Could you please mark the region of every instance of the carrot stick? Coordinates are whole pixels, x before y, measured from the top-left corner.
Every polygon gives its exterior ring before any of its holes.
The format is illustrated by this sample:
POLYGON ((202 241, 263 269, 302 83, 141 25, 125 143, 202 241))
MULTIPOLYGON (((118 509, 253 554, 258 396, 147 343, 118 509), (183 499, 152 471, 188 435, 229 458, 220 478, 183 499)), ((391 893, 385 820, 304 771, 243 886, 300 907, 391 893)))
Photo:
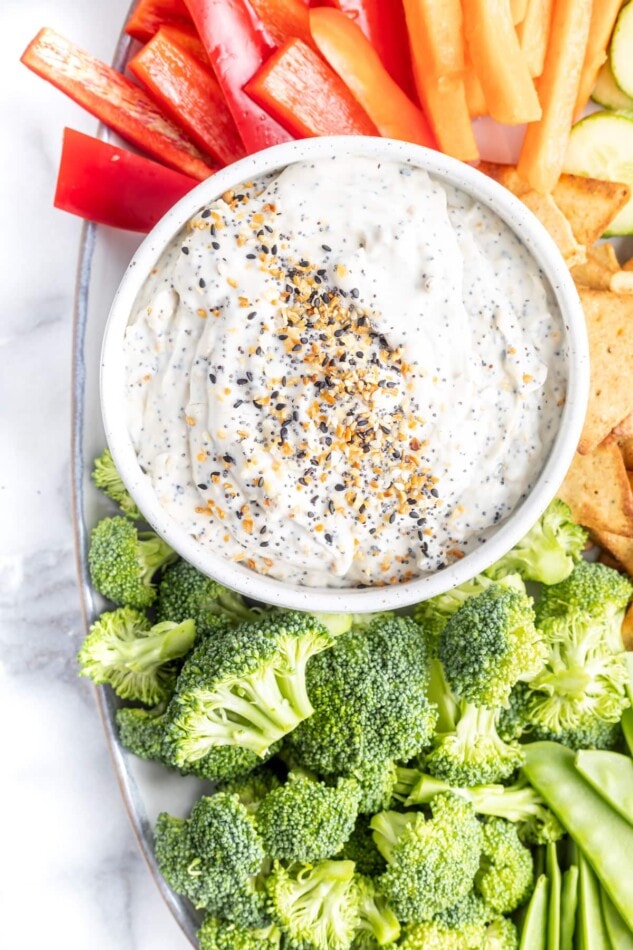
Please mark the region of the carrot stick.
POLYGON ((490 115, 501 123, 513 125, 536 121, 542 116, 539 101, 524 55, 521 50, 512 18, 509 0, 463 0, 464 31, 467 48, 481 86, 490 115))
POLYGON ((607 49, 619 11, 622 5, 622 0, 593 0, 588 42, 582 69, 574 117, 574 122, 580 117, 588 101, 599 71, 607 58, 607 49))
POLYGON ((557 0, 554 9, 548 47, 543 72, 538 84, 538 90, 543 112, 542 121, 529 124, 518 163, 518 172, 536 190, 542 193, 552 192, 561 173, 579 87, 580 75, 587 45, 591 12, 592 0, 557 0))
POLYGON ((461 8, 459 0, 404 0, 404 4, 416 87, 422 104, 442 151, 465 161, 475 161, 478 157, 478 151, 471 124, 466 98, 464 80, 465 66, 461 8))
POLYGON ((435 140, 425 116, 391 77, 382 63, 377 53, 359 26, 341 12, 332 8, 323 7, 310 10, 309 20, 312 36, 318 50, 343 81, 374 123, 382 136, 407 141, 435 148, 435 140))
POLYGON ((553 0, 529 0, 524 20, 517 27, 517 33, 522 50, 527 62, 530 73, 532 77, 540 76, 543 70, 550 25, 553 0))
POLYGON ((484 94, 482 87, 472 64, 467 55, 466 70, 464 79, 466 98, 469 111, 472 118, 479 117, 488 114, 488 111, 484 94))
POLYGON ((516 25, 520 23, 524 20, 529 0, 510 0, 511 6, 511 11, 513 23, 516 25))

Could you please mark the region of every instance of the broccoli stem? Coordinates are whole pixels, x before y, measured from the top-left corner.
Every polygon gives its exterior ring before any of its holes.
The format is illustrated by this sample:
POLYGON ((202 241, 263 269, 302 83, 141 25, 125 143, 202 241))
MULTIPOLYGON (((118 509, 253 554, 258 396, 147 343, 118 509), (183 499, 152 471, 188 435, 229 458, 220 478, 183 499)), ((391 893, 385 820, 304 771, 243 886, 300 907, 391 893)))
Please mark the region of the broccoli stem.
POLYGON ((153 626, 150 635, 126 642, 122 640, 119 647, 121 659, 127 668, 136 673, 144 673, 153 668, 185 655, 191 650, 195 637, 195 626, 190 620, 177 625, 170 622, 166 622, 153 626))

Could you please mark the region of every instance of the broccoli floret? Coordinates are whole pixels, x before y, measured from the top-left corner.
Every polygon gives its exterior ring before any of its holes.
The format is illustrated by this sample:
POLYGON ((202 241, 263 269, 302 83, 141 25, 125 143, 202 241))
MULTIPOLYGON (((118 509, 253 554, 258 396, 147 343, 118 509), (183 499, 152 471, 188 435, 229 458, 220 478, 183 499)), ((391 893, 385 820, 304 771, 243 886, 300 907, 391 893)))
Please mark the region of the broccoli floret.
POLYGON ((242 622, 256 619, 256 614, 248 608, 239 594, 229 590, 197 570, 185 561, 181 560, 166 569, 159 585, 156 608, 158 620, 169 620, 179 622, 187 618, 194 619, 198 636, 206 636, 213 631, 242 622))
POLYGON ((352 775, 359 785, 360 791, 360 797, 359 812, 363 814, 374 814, 389 807, 392 799, 393 790, 397 777, 397 768, 395 762, 391 761, 376 760, 365 762, 357 768, 353 770, 352 775))
MULTIPOLYGON (((464 584, 460 585, 445 593, 432 598, 417 605, 414 610, 414 618, 423 628, 426 635, 435 643, 445 626, 449 618, 459 610, 470 598, 479 595, 496 581, 484 574, 480 574, 464 584)), ((517 574, 511 574, 497 581, 503 586, 517 590, 521 593, 525 593, 525 585, 521 577, 517 574)))
POLYGON ((427 820, 422 813, 386 811, 374 816, 370 824, 377 847, 387 862, 387 870, 378 880, 378 885, 390 902, 398 919, 404 922, 423 922, 449 907, 471 890, 478 869, 482 842, 482 828, 471 804, 459 795, 447 794, 437 796, 429 803, 433 818, 427 820))
POLYGON ((255 814, 260 805, 268 793, 282 786, 282 782, 276 773, 269 765, 263 765, 246 775, 216 784, 216 791, 235 795, 251 814, 255 814))
POLYGON ((581 561, 565 581, 543 589, 536 606, 537 625, 557 617, 564 617, 571 611, 581 611, 600 620, 609 622, 613 630, 613 638, 610 638, 612 650, 617 652, 623 649, 621 637, 621 626, 627 606, 633 595, 633 585, 628 578, 603 564, 581 561))
POLYGON ((359 901, 359 919, 358 931, 353 944, 354 950, 372 950, 372 948, 390 945, 398 939, 400 934, 400 925, 394 913, 384 895, 378 890, 374 881, 369 877, 357 874, 354 879, 359 901))
POLYGON ((492 921, 486 928, 482 939, 481 950, 518 950, 519 944, 519 939, 517 929, 512 920, 506 917, 500 916, 492 921))
POLYGON ((556 498, 528 533, 514 548, 487 570, 486 574, 496 579, 512 573, 519 573, 524 579, 547 584, 556 584, 564 580, 572 571, 576 562, 580 561, 587 538, 587 532, 572 521, 570 508, 563 502, 556 498))
POLYGON ((503 819, 494 817, 487 820, 483 827, 483 838, 480 867, 475 879, 475 886, 488 907, 497 914, 509 914, 525 903, 532 891, 534 883, 534 867, 531 851, 520 841, 517 826, 503 819))
POLYGON ((168 728, 172 759, 180 767, 206 758, 208 777, 221 778, 231 777, 223 771, 224 749, 233 747, 264 759, 272 747, 313 712, 306 688, 306 667, 309 660, 331 645, 332 639, 325 628, 309 614, 289 612, 264 615, 256 621, 227 630, 219 637, 205 637, 187 658, 179 676, 176 690, 168 709, 168 728))
POLYGON ((322 782, 289 774, 287 783, 267 794, 256 812, 256 824, 267 853, 271 858, 303 863, 314 862, 337 854, 353 830, 358 813, 360 791, 357 782, 352 779, 339 779, 336 786, 329 786, 322 782))
POLYGON ((257 929, 252 929, 207 915, 197 935, 199 943, 199 950, 279 950, 282 946, 282 937, 281 932, 277 926, 273 924, 257 929))
POLYGON ((125 515, 134 521, 143 521, 143 516, 122 481, 118 471, 115 466, 110 450, 106 448, 101 455, 94 462, 92 477, 95 486, 117 504, 125 515))
POLYGON ((583 748, 587 739, 591 739, 591 747, 614 731, 602 726, 616 724, 629 704, 626 689, 628 675, 624 652, 612 653, 607 622, 578 609, 571 609, 566 614, 543 620, 541 624, 548 650, 545 667, 528 685, 528 689, 519 700, 526 723, 526 732, 583 748))
POLYGON ((111 612, 103 613, 92 626, 78 654, 80 675, 90 678, 96 684, 109 684, 120 697, 155 705, 167 699, 173 691, 176 680, 176 669, 174 661, 186 655, 192 648, 195 637, 194 621, 187 620, 180 624, 167 622, 152 626, 145 614, 131 607, 123 607, 111 612))
POLYGON ((361 814, 358 818, 351 834, 345 843, 339 857, 355 862, 357 873, 370 877, 376 877, 386 870, 386 863, 375 844, 370 824, 372 816, 361 814))
POLYGON ((534 612, 531 598, 517 590, 494 584, 477 596, 469 598, 447 622, 439 638, 439 657, 443 665, 447 681, 454 692, 470 703, 491 708, 507 705, 511 690, 517 681, 531 679, 543 666, 546 650, 542 636, 534 625, 534 612))
POLYGON ((481 898, 471 891, 455 904, 438 914, 431 921, 407 927, 403 941, 398 946, 410 950, 479 950, 482 944, 489 914, 481 898))
POLYGON ((164 707, 159 706, 153 709, 149 709, 130 707, 120 707, 115 714, 121 743, 128 751, 142 759, 156 761, 166 765, 170 764, 164 751, 165 721, 164 707))
MULTIPOLYGON (((144 759, 156 761, 169 768, 177 770, 183 775, 192 774, 204 779, 226 779, 226 784, 217 789, 240 795, 246 794, 245 789, 251 778, 251 772, 254 768, 252 784, 263 784, 261 758, 251 752, 235 747, 228 747, 218 750, 218 755, 210 762, 207 758, 190 763, 186 766, 178 766, 173 760, 170 753, 170 745, 167 739, 167 716, 162 706, 150 710, 124 707, 117 710, 116 716, 121 742, 128 751, 144 759)), ((275 754, 278 748, 278 743, 269 750, 269 757, 275 754)), ((249 810, 254 810, 253 803, 248 803, 249 810)))
POLYGON ((552 812, 548 809, 539 793, 522 778, 513 785, 491 784, 459 788, 414 768, 399 767, 398 777, 393 796, 407 807, 427 805, 437 794, 449 792, 460 795, 472 804, 477 814, 504 818, 517 824, 520 838, 527 843, 536 844, 559 840, 564 835, 564 830, 552 812))
POLYGON ((258 877, 264 868, 265 854, 252 818, 236 796, 220 793, 197 800, 188 819, 176 818, 166 813, 159 814, 155 829, 155 850, 158 867, 168 883, 176 892, 185 896, 198 908, 205 908, 213 915, 250 927, 261 927, 267 924, 264 893, 258 889, 258 877))
POLYGON ((307 685, 315 713, 289 736, 290 747, 302 764, 320 774, 349 775, 369 762, 403 759, 408 760, 430 741, 437 716, 427 697, 428 671, 426 642, 415 622, 407 618, 387 616, 377 618, 365 629, 355 629, 336 639, 332 649, 315 657, 308 668, 307 685))
POLYGON ((92 532, 88 557, 90 572, 95 589, 104 596, 115 603, 143 609, 152 604, 156 596, 153 580, 158 571, 172 561, 176 556, 169 546, 152 531, 139 532, 128 518, 118 516, 101 520, 92 532))
POLYGON ((287 869, 277 862, 267 881, 271 912, 275 921, 289 940, 291 946, 308 947, 315 950, 348 950, 360 923, 359 910, 359 897, 354 878, 354 865, 352 861, 327 860, 311 865, 295 865, 287 869))

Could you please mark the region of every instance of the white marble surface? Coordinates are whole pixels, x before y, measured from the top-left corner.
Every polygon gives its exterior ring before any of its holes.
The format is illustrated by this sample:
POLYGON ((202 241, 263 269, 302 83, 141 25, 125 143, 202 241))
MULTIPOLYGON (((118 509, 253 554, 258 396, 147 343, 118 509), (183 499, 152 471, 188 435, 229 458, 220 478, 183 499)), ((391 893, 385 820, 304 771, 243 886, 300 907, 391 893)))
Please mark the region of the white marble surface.
POLYGON ((97 124, 64 96, 20 66, 17 58, 41 25, 53 27, 109 61, 128 5, 125 0, 96 3, 86 0, 4 0, 0 5, 0 202, 2 226, 0 230, 0 446, 0 710, 2 813, 0 880, 0 946, 28 950, 45 947, 78 950, 185 950, 189 945, 162 900, 139 853, 112 772, 91 687, 76 677, 74 656, 82 635, 72 542, 69 473, 71 323, 80 222, 53 209, 52 198, 63 126, 91 132, 97 124))

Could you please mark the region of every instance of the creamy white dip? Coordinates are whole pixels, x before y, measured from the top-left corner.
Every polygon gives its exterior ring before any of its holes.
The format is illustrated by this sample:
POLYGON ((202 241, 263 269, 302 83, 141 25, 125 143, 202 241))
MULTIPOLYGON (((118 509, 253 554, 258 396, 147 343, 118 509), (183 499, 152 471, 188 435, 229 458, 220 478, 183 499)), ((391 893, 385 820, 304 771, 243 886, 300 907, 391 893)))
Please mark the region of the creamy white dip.
POLYGON ((566 364, 562 320, 533 257, 497 216, 467 195, 406 165, 355 158, 298 163, 206 206, 171 243, 141 290, 125 336, 128 425, 141 465, 163 506, 200 544, 265 574, 310 586, 350 586, 395 583, 440 569, 482 542, 531 490, 552 445, 566 395, 566 364))

